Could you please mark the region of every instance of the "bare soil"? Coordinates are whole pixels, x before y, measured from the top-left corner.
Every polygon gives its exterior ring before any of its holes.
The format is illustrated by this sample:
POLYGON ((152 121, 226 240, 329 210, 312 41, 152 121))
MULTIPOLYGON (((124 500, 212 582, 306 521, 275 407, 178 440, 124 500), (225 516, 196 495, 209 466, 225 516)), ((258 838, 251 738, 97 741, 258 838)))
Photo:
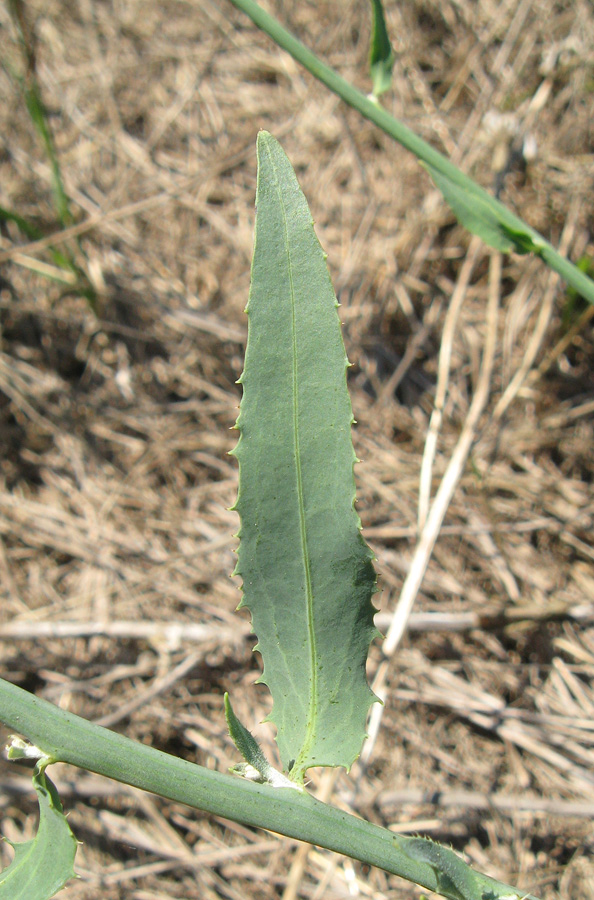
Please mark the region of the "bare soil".
MULTIPOLYGON (((0 675, 78 714, 222 772, 238 760, 223 723, 224 690, 274 759, 273 730, 260 724, 270 707, 245 613, 234 613, 240 596, 234 580, 236 464, 229 456, 239 399, 254 213, 256 133, 264 126, 282 141, 308 197, 341 304, 356 428, 358 508, 380 572, 380 627, 389 629, 419 538, 419 510, 432 501, 466 427, 472 448, 453 478, 454 493, 415 602, 409 629, 384 668, 386 706, 366 763, 331 781, 323 771, 312 771, 310 790, 396 831, 427 834, 458 849, 474 866, 547 900, 594 899, 594 493, 594 334, 591 311, 536 259, 498 256, 462 231, 415 159, 334 97, 224 0, 113 2, 27 0, 23 9, 35 41, 36 66, 77 231, 58 238, 97 293, 94 313, 76 284, 59 285, 51 252, 6 223, 0 230, 0 675), (432 466, 422 487, 420 473, 428 434, 437 440, 432 466), (481 381, 481 360, 490 339, 496 347, 493 368, 481 381)), ((586 0, 406 0, 385 8, 396 52, 394 88, 383 100, 387 107, 576 260, 594 256, 594 9, 586 0)), ((77 880, 62 891, 63 900, 163 900, 167 898, 420 897, 420 890, 380 871, 200 814, 85 773, 56 767, 55 776, 80 845, 77 880)), ((60 231, 52 199, 50 166, 27 112, 18 79, 26 67, 15 27, 4 4, 0 9, 0 204, 35 222, 45 235, 60 231)), ((368 3, 270 1, 268 9, 339 72, 367 92, 368 3)), ((36 809, 26 771, 1 762, 0 831, 11 840, 29 838, 35 831, 36 809)), ((370 680, 385 660, 379 643, 370 651, 370 680)))

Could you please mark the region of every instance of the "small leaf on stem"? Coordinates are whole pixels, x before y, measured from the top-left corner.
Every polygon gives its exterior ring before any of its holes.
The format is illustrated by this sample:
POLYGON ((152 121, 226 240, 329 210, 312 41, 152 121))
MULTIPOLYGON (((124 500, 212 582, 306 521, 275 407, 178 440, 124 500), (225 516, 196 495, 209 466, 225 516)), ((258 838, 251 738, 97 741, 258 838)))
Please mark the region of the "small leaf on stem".
POLYGON ((46 758, 36 766, 33 777, 33 786, 37 793, 40 811, 39 827, 35 838, 21 843, 9 842, 14 849, 15 856, 11 864, 0 873, 0 900, 48 900, 75 875, 73 864, 77 847, 77 842, 67 822, 56 788, 45 773, 46 758))
POLYGON ((369 59, 370 71, 373 83, 372 96, 376 99, 391 87, 392 81, 392 72, 395 58, 388 34, 381 0, 371 0, 372 6, 372 29, 369 59))

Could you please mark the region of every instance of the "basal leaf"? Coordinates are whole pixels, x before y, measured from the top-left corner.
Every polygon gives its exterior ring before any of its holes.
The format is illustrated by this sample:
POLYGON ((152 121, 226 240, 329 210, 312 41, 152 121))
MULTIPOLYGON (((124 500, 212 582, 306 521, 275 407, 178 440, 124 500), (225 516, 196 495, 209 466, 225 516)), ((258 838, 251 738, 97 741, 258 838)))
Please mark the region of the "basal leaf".
POLYGON ((237 571, 244 581, 242 605, 249 606, 264 665, 262 680, 269 685, 274 703, 271 719, 277 725, 277 741, 284 768, 298 784, 309 766, 350 766, 360 751, 372 694, 366 680, 365 664, 370 641, 374 636, 372 595, 375 583, 372 554, 362 538, 355 508, 353 466, 356 461, 351 438, 352 411, 346 385, 346 358, 332 285, 308 207, 290 164, 278 142, 268 132, 258 134, 258 169, 256 231, 248 308, 248 336, 240 413, 237 424, 241 436, 234 452, 239 462, 239 491, 236 505, 241 521, 237 571))
POLYGON ((46 775, 43 767, 38 765, 33 776, 33 785, 37 793, 40 812, 39 828, 34 839, 13 845, 15 856, 11 864, 0 873, 0 900, 49 900, 75 875, 73 864, 77 846, 77 842, 70 829, 55 787, 46 775))
POLYGON ((389 39, 381 0, 371 0, 372 8, 372 27, 369 62, 373 85, 372 95, 377 98, 391 87, 394 61, 394 53, 389 39))

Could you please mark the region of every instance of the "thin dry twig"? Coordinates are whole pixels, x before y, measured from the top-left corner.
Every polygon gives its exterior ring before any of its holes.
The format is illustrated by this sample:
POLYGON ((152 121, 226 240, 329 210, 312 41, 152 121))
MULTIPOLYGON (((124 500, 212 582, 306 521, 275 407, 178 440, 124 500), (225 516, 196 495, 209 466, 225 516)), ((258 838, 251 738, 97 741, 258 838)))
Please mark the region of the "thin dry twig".
POLYGON ((363 761, 368 760, 376 739, 384 709, 385 685, 389 670, 389 662, 406 629, 410 614, 451 499, 459 480, 476 436, 478 424, 488 398, 497 339, 497 322, 499 305, 501 272, 501 255, 493 252, 491 260, 485 343, 481 368, 474 396, 460 436, 432 505, 418 543, 382 648, 385 657, 373 680, 373 690, 382 702, 372 707, 368 728, 368 734, 361 757, 363 761))
POLYGON ((421 534, 425 525, 430 505, 433 466, 443 415, 448 386, 453 343, 460 313, 478 256, 482 246, 481 240, 474 235, 453 292, 443 326, 440 347, 438 370, 438 377, 433 409, 429 425, 421 467, 419 490, 418 513, 418 529, 421 534))
POLYGON ((402 638, 430 556, 452 496, 461 476, 477 432, 478 424, 488 398, 497 338, 497 317, 499 305, 501 268, 501 256, 495 252, 491 257, 489 288, 489 300, 487 310, 485 344, 481 369, 474 396, 459 439, 441 483, 423 529, 389 629, 382 649, 386 657, 391 656, 402 638))

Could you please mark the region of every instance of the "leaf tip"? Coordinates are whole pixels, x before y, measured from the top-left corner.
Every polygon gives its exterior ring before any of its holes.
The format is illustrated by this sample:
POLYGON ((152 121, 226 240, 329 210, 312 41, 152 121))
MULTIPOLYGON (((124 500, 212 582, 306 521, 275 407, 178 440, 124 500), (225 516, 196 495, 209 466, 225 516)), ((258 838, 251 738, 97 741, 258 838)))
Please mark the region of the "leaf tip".
POLYGON ((257 142, 256 140, 257 152, 259 153, 263 150, 266 145, 270 145, 275 140, 271 133, 265 129, 261 129, 257 135, 257 142))

